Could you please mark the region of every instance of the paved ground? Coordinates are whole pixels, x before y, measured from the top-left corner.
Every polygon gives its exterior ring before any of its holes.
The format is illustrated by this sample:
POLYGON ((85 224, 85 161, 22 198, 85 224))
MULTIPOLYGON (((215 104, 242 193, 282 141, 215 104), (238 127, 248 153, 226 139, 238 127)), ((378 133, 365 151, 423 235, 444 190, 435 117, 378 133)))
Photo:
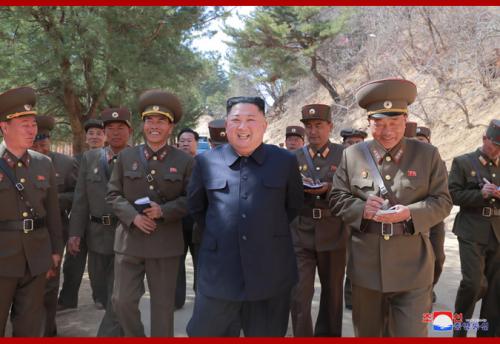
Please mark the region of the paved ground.
MULTIPOLYGON (((90 294, 90 286, 87 273, 85 274, 80 293, 78 309, 63 312, 57 315, 58 331, 60 336, 79 337, 93 337, 97 332, 97 328, 105 311, 95 309, 90 294)), ((434 311, 452 311, 457 288, 461 277, 460 272, 460 264, 456 237, 451 232, 451 220, 458 209, 454 209, 447 222, 447 228, 445 246, 446 256, 447 256, 443 273, 435 289, 437 296, 437 301, 434 305, 434 311)), ((185 327, 192 313, 194 294, 191 288, 193 277, 191 260, 189 256, 187 260, 187 268, 188 286, 186 303, 183 308, 175 312, 175 336, 186 337, 185 327)), ((140 305, 141 312, 147 335, 150 331, 149 322, 149 296, 147 292, 142 299, 140 305)), ((348 338, 353 336, 351 311, 344 310, 343 325, 343 335, 348 338)), ((313 319, 316 318, 319 302, 320 283, 317 279, 315 296, 313 302, 313 319)), ((429 325, 429 336, 444 337, 450 336, 452 332, 435 332, 429 325)), ((478 318, 479 308, 478 304, 473 318, 478 318)), ((292 336, 291 325, 290 324, 287 336, 292 336)))

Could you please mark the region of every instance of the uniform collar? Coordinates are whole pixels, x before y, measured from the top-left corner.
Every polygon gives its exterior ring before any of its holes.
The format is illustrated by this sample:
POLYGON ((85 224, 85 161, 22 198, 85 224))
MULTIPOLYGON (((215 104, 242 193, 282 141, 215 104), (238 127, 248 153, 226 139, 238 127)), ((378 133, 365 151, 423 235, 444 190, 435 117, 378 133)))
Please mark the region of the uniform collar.
POLYGON ((319 149, 315 150, 309 145, 308 146, 308 151, 312 159, 313 158, 319 153, 324 159, 327 158, 328 155, 330 151, 330 147, 329 147, 331 142, 329 141, 319 149))
POLYGON ((12 153, 11 153, 5 145, 5 143, 1 143, 3 144, 0 144, 0 156, 5 160, 7 164, 10 168, 14 168, 16 164, 16 163, 21 162, 25 167, 29 167, 30 161, 30 155, 28 151, 28 150, 24 153, 22 157, 19 159, 12 153))
POLYGON ((404 137, 398 144, 391 149, 387 150, 375 140, 371 141, 370 150, 377 163, 381 165, 385 157, 390 156, 392 161, 394 161, 397 165, 401 159, 403 155, 406 144, 406 140, 404 137))
MULTIPOLYGON (((242 157, 236 152, 230 144, 225 144, 223 148, 222 152, 227 165, 231 166, 242 157)), ((260 165, 262 165, 264 161, 266 156, 266 152, 264 148, 264 144, 259 145, 250 156, 254 161, 260 165)))
POLYGON ((498 167, 500 162, 500 159, 498 158, 495 160, 490 159, 484 152, 482 152, 480 148, 477 149, 478 155, 478 159, 483 166, 486 166, 489 162, 493 163, 496 167, 498 167))
POLYGON ((166 156, 168 152, 168 144, 166 144, 161 148, 158 151, 154 152, 148 144, 145 144, 143 150, 144 148, 144 154, 147 160, 151 159, 156 160, 163 161, 166 156))

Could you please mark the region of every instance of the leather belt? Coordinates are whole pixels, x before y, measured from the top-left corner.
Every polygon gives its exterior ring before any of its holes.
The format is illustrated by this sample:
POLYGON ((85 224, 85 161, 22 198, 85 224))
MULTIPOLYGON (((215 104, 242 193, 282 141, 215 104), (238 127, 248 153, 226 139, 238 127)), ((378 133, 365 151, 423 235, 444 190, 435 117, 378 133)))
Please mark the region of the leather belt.
POLYGON ((383 236, 385 240, 389 240, 391 236, 411 235, 410 234, 407 229, 407 224, 404 222, 392 223, 384 223, 373 221, 368 221, 367 225, 362 232, 366 233, 370 233, 377 234, 383 236))
POLYGON ((305 208, 300 211, 300 215, 305 217, 309 217, 316 220, 319 220, 323 218, 331 217, 332 215, 329 209, 323 208, 305 208))
POLYGON ((476 208, 461 208, 461 211, 465 211, 464 212, 477 214, 490 218, 488 217, 500 216, 500 209, 499 209, 492 207, 480 207, 476 208))
POLYGON ((45 227, 45 218, 39 218, 35 219, 12 220, 6 221, 0 221, 0 231, 22 231, 26 234, 38 229, 45 227))
POLYGON ((105 215, 98 217, 91 215, 90 216, 90 220, 93 222, 107 226, 113 226, 117 224, 118 220, 115 216, 111 215, 105 215))

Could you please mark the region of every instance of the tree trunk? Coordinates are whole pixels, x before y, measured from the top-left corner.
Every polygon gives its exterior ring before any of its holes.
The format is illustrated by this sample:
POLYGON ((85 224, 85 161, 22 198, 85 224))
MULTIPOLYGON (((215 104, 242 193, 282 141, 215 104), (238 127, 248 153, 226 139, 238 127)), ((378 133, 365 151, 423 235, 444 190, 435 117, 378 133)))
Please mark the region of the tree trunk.
POLYGON ((313 74, 322 86, 326 88, 334 102, 336 103, 340 103, 341 98, 340 97, 334 86, 330 84, 326 78, 317 70, 317 58, 314 54, 311 58, 311 65, 310 69, 313 74))

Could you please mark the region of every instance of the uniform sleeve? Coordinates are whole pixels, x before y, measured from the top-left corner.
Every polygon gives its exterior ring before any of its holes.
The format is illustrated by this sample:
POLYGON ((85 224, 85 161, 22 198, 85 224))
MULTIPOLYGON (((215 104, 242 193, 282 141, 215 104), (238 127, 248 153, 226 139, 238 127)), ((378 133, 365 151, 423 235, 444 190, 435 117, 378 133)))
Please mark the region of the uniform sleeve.
POLYGON ((298 161, 294 155, 291 160, 291 166, 290 171, 287 182, 287 197, 286 206, 288 218, 289 223, 292 222, 297 215, 304 204, 304 195, 302 181, 300 174, 298 165, 298 161))
POLYGON ((46 218, 47 226, 51 240, 52 254, 58 254, 62 255, 63 249, 62 225, 61 220, 58 198, 57 181, 56 183, 55 172, 52 163, 50 163, 50 170, 49 175, 50 185, 47 191, 47 196, 45 200, 46 218))
POLYGON ((180 196, 173 200, 160 205, 163 213, 163 218, 165 222, 175 222, 180 220, 188 214, 187 189, 188 185, 192 172, 194 160, 190 158, 184 171, 183 180, 183 190, 180 196))
POLYGON ((86 182, 87 164, 87 159, 85 155, 81 158, 81 162, 72 205, 70 218, 69 235, 70 236, 84 237, 85 232, 89 219, 89 207, 86 182))
POLYGON ((193 170, 188 186, 188 201, 189 209, 190 213, 197 225, 200 232, 202 232, 205 226, 205 219, 206 213, 208 206, 208 200, 205 187, 202 176, 202 163, 197 156, 194 166, 193 170))
POLYGON ((329 207, 332 213, 333 214, 342 218, 343 222, 348 226, 356 230, 360 229, 364 211, 366 200, 352 195, 347 168, 347 159, 346 150, 344 150, 340 165, 337 169, 332 182, 332 188, 329 195, 329 207))
POLYGON ((138 213, 137 211, 124 196, 123 191, 123 171, 122 154, 120 153, 114 167, 108 183, 107 190, 106 200, 112 207, 114 213, 119 220, 127 226, 130 227, 138 213))
POLYGON ((59 202, 61 210, 62 211, 70 212, 73 201, 74 192, 77 180, 78 172, 78 164, 75 158, 69 158, 67 163, 72 165, 65 177, 64 188, 64 192, 59 194, 59 202))
POLYGON ((483 197, 479 188, 471 189, 466 187, 467 181, 467 176, 466 171, 464 167, 464 161, 462 161, 458 158, 454 158, 452 164, 451 170, 450 171, 448 183, 449 183, 449 190, 452 200, 455 205, 466 207, 483 207, 485 202, 483 197))
POLYGON ((437 149, 434 149, 431 161, 431 172, 429 180, 428 194, 426 198, 413 204, 408 205, 415 230, 415 234, 422 232, 428 232, 430 228, 440 222, 449 215, 453 205, 448 189, 448 178, 446 168, 444 165, 437 149))

